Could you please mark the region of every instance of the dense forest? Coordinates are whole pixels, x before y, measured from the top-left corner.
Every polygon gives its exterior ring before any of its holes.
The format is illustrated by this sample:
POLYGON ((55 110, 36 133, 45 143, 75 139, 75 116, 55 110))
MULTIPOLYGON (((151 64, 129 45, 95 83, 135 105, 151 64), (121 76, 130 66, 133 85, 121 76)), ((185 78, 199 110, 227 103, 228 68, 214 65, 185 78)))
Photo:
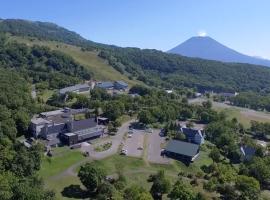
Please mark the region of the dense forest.
POLYGON ((14 35, 35 37, 44 40, 54 40, 82 47, 85 50, 92 50, 93 48, 100 51, 100 57, 105 59, 117 70, 133 79, 135 78, 144 82, 149 85, 167 87, 174 87, 183 86, 196 88, 200 91, 208 90, 221 91, 250 91, 262 93, 269 93, 270 79, 270 68, 248 64, 232 63, 225 63, 200 59, 190 58, 177 55, 169 54, 160 51, 148 49, 143 50, 136 48, 124 48, 96 43, 85 39, 75 33, 51 23, 24 21, 26 20, 0 20, 0 32, 10 33, 14 35))
POLYGON ((37 177, 36 173, 40 168, 42 152, 42 147, 37 144, 28 149, 22 144, 17 141, 16 137, 27 132, 28 127, 30 120, 30 116, 36 109, 36 105, 31 98, 29 84, 16 72, 5 69, 0 69, 0 199, 5 200, 32 199, 38 199, 47 200, 54 199, 54 193, 43 189, 43 182, 37 177))
POLYGON ((44 47, 37 46, 29 47, 25 45, 14 42, 8 42, 6 37, 4 35, 0 35, 0 67, 9 69, 11 68, 17 71, 21 74, 27 79, 32 81, 32 83, 39 83, 36 87, 59 88, 74 84, 81 81, 82 79, 89 80, 91 75, 85 68, 77 63, 70 57, 58 51, 53 51, 48 48, 44 47))
POLYGON ((196 88, 200 91, 213 90, 217 92, 222 91, 252 91, 268 93, 269 92, 270 80, 270 68, 246 64, 225 63, 200 59, 189 58, 177 55, 169 54, 154 50, 141 50, 137 48, 114 48, 114 49, 101 51, 100 56, 108 60, 111 65, 121 72, 127 72, 140 80, 152 85, 170 87, 184 86, 196 88))

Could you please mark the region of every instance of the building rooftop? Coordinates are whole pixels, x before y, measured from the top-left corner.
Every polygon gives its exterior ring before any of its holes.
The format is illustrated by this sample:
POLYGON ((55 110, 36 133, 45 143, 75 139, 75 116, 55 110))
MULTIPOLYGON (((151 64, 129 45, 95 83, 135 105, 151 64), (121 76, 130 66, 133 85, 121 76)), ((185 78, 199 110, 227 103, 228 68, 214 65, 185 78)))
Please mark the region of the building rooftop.
POLYGON ((122 86, 127 87, 128 87, 128 84, 123 81, 119 80, 121 81, 116 81, 116 83, 122 86))
POLYGON ((47 112, 43 112, 39 114, 42 115, 40 116, 47 117, 55 115, 59 115, 63 113, 64 113, 64 109, 60 109, 58 110, 51 111, 47 112))
POLYGON ((243 146, 242 145, 241 150, 243 154, 243 155, 247 156, 251 156, 255 155, 256 151, 256 149, 252 147, 248 146, 243 146))
POLYGON ((97 126, 97 124, 94 118, 88 118, 90 119, 86 119, 77 121, 73 121, 73 127, 72 131, 74 132, 86 129, 92 128, 97 126))
POLYGON ((176 153, 182 155, 188 156, 191 157, 195 156, 198 152, 199 148, 199 145, 191 143, 181 141, 177 140, 170 140, 166 147, 166 151, 176 153))
POLYGON ((49 123, 51 122, 43 118, 32 118, 31 121, 31 123, 39 125, 49 123))
POLYGON ((100 88, 108 89, 109 88, 113 88, 114 86, 115 85, 111 82, 99 82, 99 84, 98 82, 96 86, 100 88))
POLYGON ((73 92, 81 89, 88 88, 90 89, 90 86, 86 83, 84 84, 78 84, 68 87, 60 89, 59 92, 60 94, 64 94, 68 92, 73 92))
POLYGON ((65 133, 64 135, 68 136, 68 137, 76 135, 77 134, 71 133, 65 133))
POLYGON ((197 134, 200 134, 200 130, 189 128, 181 128, 182 132, 186 135, 191 136, 189 137, 193 137, 197 134))

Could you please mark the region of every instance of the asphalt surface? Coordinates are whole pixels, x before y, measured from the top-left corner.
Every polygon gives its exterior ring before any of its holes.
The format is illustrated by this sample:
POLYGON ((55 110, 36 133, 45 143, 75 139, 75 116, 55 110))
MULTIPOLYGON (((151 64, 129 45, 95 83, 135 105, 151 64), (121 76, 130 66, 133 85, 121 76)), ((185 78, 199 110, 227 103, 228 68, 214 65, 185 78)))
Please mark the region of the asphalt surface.
POLYGON ((97 144, 84 147, 81 147, 82 152, 87 152, 89 153, 89 157, 95 159, 100 160, 98 159, 103 159, 117 153, 119 146, 123 140, 123 138, 124 134, 128 132, 129 127, 130 123, 134 120, 132 120, 123 124, 118 130, 116 135, 115 136, 111 136, 107 138, 102 139, 102 141, 101 142, 97 144), (94 147, 97 145, 103 144, 107 142, 112 142, 112 147, 107 150, 102 152, 98 152, 94 151, 94 147))
POLYGON ((127 137, 127 138, 124 142, 124 144, 123 149, 127 150, 127 156, 136 157, 141 157, 143 152, 143 149, 141 149, 144 145, 144 136, 146 133, 142 130, 137 130, 133 129, 133 133, 129 135, 131 135, 131 137, 127 137))
POLYGON ((147 160, 151 163, 165 164, 169 164, 170 163, 170 159, 166 157, 162 156, 161 155, 162 147, 161 149, 162 143, 165 143, 165 137, 161 137, 160 134, 160 130, 156 129, 155 129, 152 131, 154 132, 149 134, 148 144, 147 155, 147 160))

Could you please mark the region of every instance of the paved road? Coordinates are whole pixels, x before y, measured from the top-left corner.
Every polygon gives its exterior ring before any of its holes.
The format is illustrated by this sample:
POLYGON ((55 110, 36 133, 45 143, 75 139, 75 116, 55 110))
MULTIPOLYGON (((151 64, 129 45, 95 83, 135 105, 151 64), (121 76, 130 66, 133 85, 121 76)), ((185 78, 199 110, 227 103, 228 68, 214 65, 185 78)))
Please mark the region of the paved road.
POLYGON ((110 137, 105 139, 100 142, 100 144, 102 144, 106 142, 112 142, 112 144, 111 148, 107 150, 102 152, 98 152, 94 151, 94 146, 96 145, 91 145, 87 147, 82 147, 82 151, 85 152, 89 152, 90 157, 94 159, 103 159, 107 157, 117 153, 119 146, 123 140, 123 138, 124 134, 128 132, 128 129, 131 122, 133 122, 133 120, 130 120, 122 125, 118 130, 117 134, 114 136, 110 136, 110 137))
POLYGON ((168 164, 170 163, 170 159, 166 157, 161 156, 161 152, 162 148, 161 149, 161 144, 165 142, 165 137, 161 137, 160 134, 160 130, 154 128, 153 133, 149 134, 148 144, 147 159, 150 163, 168 164))

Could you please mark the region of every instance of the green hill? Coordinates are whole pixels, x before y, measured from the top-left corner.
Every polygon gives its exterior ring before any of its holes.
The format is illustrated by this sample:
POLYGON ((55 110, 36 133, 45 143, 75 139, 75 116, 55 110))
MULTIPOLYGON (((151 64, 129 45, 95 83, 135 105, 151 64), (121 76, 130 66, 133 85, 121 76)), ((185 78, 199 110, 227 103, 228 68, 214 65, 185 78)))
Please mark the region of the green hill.
POLYGON ((131 84, 135 84, 139 82, 130 80, 126 77, 128 77, 134 80, 139 80, 151 86, 172 87, 187 87, 196 88, 200 91, 210 90, 227 92, 232 91, 251 91, 265 94, 270 92, 270 68, 255 65, 235 63, 227 63, 186 57, 149 49, 125 48, 96 43, 85 39, 76 33, 51 23, 43 22, 34 22, 23 20, 0 20, 0 31, 11 34, 12 38, 30 45, 36 44, 49 46, 53 49, 57 49, 73 57, 76 61, 85 66, 92 72, 97 79, 102 79, 115 80, 120 79, 126 81, 131 84), (28 37, 34 37, 34 40, 28 37))
POLYGON ((112 80, 110 81, 122 80, 128 83, 129 85, 142 84, 142 82, 135 80, 130 80, 126 75, 122 74, 116 70, 111 66, 108 64, 107 60, 103 59, 98 56, 99 52, 96 50, 82 50, 82 48, 77 46, 71 45, 56 41, 51 41, 43 40, 31 37, 15 36, 9 36, 10 41, 17 41, 17 42, 26 44, 29 46, 37 45, 42 46, 46 46, 53 50, 57 50, 62 52, 70 56, 76 61, 86 68, 94 75, 93 78, 97 80, 112 80))

